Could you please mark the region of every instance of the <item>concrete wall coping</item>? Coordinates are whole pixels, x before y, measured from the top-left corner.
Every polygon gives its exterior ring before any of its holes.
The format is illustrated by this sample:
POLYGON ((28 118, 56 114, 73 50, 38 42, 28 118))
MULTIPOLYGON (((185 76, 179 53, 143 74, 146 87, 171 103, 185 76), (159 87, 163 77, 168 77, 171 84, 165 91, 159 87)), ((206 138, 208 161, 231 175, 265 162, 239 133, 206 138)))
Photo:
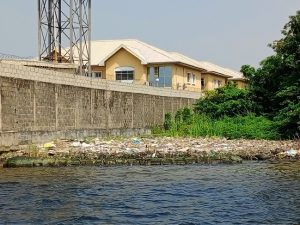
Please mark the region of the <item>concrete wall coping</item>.
POLYGON ((16 65, 28 66, 45 68, 49 68, 66 69, 74 69, 78 68, 78 66, 74 64, 68 63, 63 63, 47 62, 32 60, 15 60, 4 59, 0 60, 3 64, 4 63, 16 65))

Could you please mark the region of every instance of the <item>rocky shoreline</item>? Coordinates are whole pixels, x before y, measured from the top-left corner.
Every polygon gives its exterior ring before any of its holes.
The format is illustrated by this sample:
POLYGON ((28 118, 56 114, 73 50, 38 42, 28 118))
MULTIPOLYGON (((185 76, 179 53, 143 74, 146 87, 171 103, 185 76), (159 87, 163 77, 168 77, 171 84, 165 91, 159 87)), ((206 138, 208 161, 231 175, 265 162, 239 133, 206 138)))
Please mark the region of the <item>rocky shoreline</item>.
POLYGON ((119 165, 178 165, 202 163, 240 163, 244 160, 300 160, 300 140, 277 141, 259 140, 230 140, 219 138, 187 138, 155 137, 146 137, 144 138, 107 138, 103 139, 95 138, 87 138, 84 140, 59 140, 39 145, 31 145, 2 147, 0 150, 0 167, 24 167, 47 166, 67 166, 90 165, 108 166, 119 165))

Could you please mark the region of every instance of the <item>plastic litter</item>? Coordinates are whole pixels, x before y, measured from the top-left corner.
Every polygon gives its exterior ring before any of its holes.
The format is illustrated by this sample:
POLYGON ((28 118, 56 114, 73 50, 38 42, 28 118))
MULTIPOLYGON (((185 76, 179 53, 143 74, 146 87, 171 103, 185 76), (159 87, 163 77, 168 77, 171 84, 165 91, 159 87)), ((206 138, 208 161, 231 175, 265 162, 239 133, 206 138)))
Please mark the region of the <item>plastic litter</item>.
POLYGON ((81 145, 81 143, 79 142, 74 142, 70 145, 73 147, 80 147, 81 145))
POLYGON ((286 151, 286 155, 289 156, 295 157, 298 153, 298 151, 293 149, 286 151))
POLYGON ((78 141, 80 142, 74 142, 70 145, 73 147, 77 147, 84 148, 92 147, 95 145, 89 144, 88 144, 84 142, 78 141))
POLYGON ((82 148, 92 147, 94 145, 88 144, 83 142, 81 145, 82 148))
POLYGON ((133 138, 131 143, 135 145, 137 145, 141 144, 141 141, 139 139, 135 138, 134 139, 133 138))
POLYGON ((42 146, 47 149, 51 148, 55 148, 56 146, 53 142, 50 142, 46 143, 42 146))

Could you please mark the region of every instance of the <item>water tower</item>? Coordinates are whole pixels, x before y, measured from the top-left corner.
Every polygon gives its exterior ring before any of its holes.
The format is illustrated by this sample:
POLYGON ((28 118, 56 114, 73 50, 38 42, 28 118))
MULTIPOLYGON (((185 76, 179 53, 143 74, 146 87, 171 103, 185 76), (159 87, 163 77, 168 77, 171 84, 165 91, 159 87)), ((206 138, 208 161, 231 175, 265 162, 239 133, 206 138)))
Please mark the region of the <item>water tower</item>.
POLYGON ((38 0, 38 41, 39 61, 47 61, 61 63, 74 63, 78 65, 78 70, 79 74, 84 74, 88 73, 91 74, 91 66, 90 62, 91 58, 91 0, 38 0))

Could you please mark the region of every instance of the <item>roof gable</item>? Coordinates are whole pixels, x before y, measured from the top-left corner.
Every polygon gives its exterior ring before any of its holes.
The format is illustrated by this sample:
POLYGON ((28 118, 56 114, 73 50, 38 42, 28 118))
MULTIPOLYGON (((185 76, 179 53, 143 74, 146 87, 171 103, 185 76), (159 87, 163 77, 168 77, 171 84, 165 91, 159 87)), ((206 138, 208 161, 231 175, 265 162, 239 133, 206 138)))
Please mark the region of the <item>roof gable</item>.
POLYGON ((91 61, 92 65, 104 65, 104 62, 122 48, 123 48, 141 60, 142 64, 148 64, 158 62, 162 62, 167 63, 175 61, 168 56, 168 53, 158 49, 143 42, 136 40, 129 40, 105 40, 93 41, 91 42, 92 54, 91 61))
POLYGON ((147 64, 147 63, 144 57, 140 54, 126 46, 122 44, 116 48, 105 57, 98 63, 97 64, 97 65, 102 66, 104 66, 106 61, 122 49, 126 50, 128 52, 137 58, 141 61, 141 64, 147 64))

